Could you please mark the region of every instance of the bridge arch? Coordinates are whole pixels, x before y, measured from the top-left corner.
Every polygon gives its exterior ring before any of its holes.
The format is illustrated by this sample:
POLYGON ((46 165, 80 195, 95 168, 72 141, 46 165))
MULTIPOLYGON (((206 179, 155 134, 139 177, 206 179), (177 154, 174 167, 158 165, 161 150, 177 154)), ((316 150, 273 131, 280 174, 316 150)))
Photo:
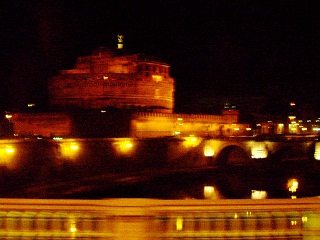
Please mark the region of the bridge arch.
POLYGON ((217 154, 215 161, 217 165, 224 165, 229 164, 233 165, 244 164, 250 163, 249 162, 251 158, 248 155, 247 153, 242 146, 235 144, 232 144, 223 146, 217 154))
POLYGON ((294 161, 305 160, 310 160, 314 159, 315 146, 315 142, 292 142, 289 144, 283 144, 279 143, 279 145, 275 148, 270 157, 271 161, 286 161, 291 160, 289 161, 296 160, 294 161))

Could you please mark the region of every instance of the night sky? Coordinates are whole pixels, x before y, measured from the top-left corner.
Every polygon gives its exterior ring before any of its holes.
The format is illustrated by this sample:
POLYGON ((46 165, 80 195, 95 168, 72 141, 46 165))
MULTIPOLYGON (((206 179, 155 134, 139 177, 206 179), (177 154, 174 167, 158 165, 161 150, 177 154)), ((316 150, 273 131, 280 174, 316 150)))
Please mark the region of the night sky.
POLYGON ((20 108, 30 102, 47 103, 47 79, 61 69, 72 68, 78 56, 87 55, 100 46, 116 47, 116 37, 119 32, 125 36, 125 48, 159 57, 171 65, 171 74, 176 80, 178 103, 187 98, 190 92, 212 96, 225 95, 240 95, 280 97, 300 102, 319 102, 320 50, 320 13, 320 1, 309 1, 279 0, 275 1, 259 0, 252 1, 214 0, 201 1, 185 0, 129 0, 125 1, 101 0, 60 0, 35 0, 1 0, 1 58, 0 101, 1 109, 20 108))

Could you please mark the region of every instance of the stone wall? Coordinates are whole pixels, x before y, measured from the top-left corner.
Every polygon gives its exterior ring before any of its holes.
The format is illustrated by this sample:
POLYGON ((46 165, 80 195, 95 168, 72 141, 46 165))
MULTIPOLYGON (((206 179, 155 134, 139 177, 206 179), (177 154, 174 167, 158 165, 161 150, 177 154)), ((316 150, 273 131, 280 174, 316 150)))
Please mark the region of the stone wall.
POLYGON ((238 115, 207 115, 201 114, 197 115, 142 112, 133 112, 112 108, 106 110, 74 111, 70 112, 42 113, 17 113, 13 114, 12 121, 15 135, 24 136, 34 136, 39 135, 47 137, 55 136, 76 137, 88 138, 95 137, 138 137, 136 138, 163 137, 177 135, 187 136, 191 135, 200 136, 221 136, 248 135, 252 131, 248 131, 248 124, 238 124, 238 115))
POLYGON ((10 120, 13 124, 13 131, 15 136, 42 136, 46 137, 57 136, 69 136, 72 131, 72 123, 71 119, 69 115, 65 113, 59 113, 17 113, 13 114, 11 120, 10 120))

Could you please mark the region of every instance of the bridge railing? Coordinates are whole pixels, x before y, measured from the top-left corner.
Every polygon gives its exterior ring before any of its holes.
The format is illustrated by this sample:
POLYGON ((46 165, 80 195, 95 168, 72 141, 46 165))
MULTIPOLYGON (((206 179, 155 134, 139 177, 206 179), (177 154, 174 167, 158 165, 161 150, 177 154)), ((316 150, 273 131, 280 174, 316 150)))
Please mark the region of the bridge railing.
POLYGON ((216 201, 204 200, 167 200, 133 199, 91 200, 62 200, 0 199, 0 239, 136 239, 203 239, 320 239, 320 199, 315 198, 311 199, 297 199, 277 200, 273 199, 259 200, 220 200, 216 201))

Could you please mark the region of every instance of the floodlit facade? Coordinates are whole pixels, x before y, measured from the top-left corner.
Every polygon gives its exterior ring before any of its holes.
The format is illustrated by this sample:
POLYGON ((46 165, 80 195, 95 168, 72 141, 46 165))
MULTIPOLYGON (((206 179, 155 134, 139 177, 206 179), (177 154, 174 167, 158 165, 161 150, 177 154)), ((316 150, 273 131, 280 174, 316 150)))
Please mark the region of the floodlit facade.
POLYGON ((131 53, 121 48, 111 50, 107 48, 101 47, 88 56, 79 57, 75 65, 74 69, 62 70, 59 75, 53 77, 49 81, 50 104, 55 107, 62 108, 67 108, 98 109, 112 106, 113 107, 129 109, 141 109, 164 112, 172 112, 174 107, 174 95, 175 87, 174 80, 170 75, 170 66, 167 64, 153 57, 137 53, 131 53))
POLYGON ((234 109, 226 109, 219 115, 197 114, 184 114, 174 113, 175 80, 170 76, 170 65, 156 58, 139 53, 133 53, 124 49, 122 36, 118 36, 118 49, 112 49, 101 47, 88 56, 78 57, 73 69, 61 70, 59 74, 49 79, 48 85, 50 105, 54 111, 49 113, 40 112, 14 113, 7 119, 13 126, 13 133, 17 136, 30 136, 39 135, 47 137, 57 136, 72 137, 135 137, 142 138, 146 137, 183 136, 193 135, 198 136, 235 136, 251 134, 247 124, 239 124, 239 112, 234 109))

